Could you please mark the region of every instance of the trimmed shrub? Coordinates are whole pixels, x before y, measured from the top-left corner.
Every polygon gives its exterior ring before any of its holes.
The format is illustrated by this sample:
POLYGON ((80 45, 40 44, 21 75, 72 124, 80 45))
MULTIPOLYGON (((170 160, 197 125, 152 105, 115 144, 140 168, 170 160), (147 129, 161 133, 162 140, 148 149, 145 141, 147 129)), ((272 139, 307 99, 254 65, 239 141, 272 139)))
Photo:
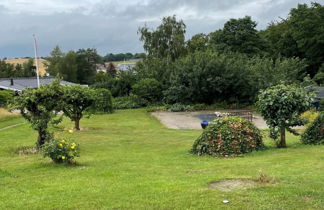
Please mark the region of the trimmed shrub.
POLYGON ((145 100, 135 95, 134 95, 130 94, 132 95, 126 96, 113 98, 113 108, 116 109, 127 109, 138 108, 147 106, 148 102, 145 100))
POLYGON ((70 140, 60 139, 53 139, 44 144, 43 149, 43 151, 44 157, 48 157, 52 159, 53 162, 58 163, 72 163, 75 157, 79 157, 79 145, 74 142, 68 141, 70 140))
POLYGON ((95 95, 96 101, 95 99, 94 107, 95 111, 106 113, 111 113, 113 112, 112 95, 110 91, 106 89, 102 88, 98 89, 95 90, 96 97, 95 95))
POLYGON ((9 90, 1 90, 0 93, 0 107, 5 107, 7 106, 9 101, 13 98, 13 92, 9 90))
POLYGON ((203 155, 205 154, 215 156, 233 156, 251 152, 255 150, 259 150, 265 147, 264 146, 262 140, 262 136, 260 130, 251 122, 243 118, 230 116, 231 117, 227 117, 217 118, 210 123, 199 138, 195 142, 192 149, 193 154, 203 155))
POLYGON ((302 136, 301 140, 303 144, 324 144, 324 112, 321 112, 319 116, 316 119, 306 130, 302 136))
POLYGON ((150 102, 156 102, 161 100, 162 98, 162 87, 160 83, 156 79, 146 78, 139 81, 132 87, 133 91, 132 90, 133 94, 134 94, 150 102))

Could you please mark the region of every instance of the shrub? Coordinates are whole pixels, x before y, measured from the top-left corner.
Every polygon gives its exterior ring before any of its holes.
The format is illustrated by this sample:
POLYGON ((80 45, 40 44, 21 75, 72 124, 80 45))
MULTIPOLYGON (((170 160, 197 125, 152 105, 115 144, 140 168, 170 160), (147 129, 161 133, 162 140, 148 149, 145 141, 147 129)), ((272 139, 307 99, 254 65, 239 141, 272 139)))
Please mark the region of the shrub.
POLYGON ((205 104, 196 104, 192 106, 192 109, 195 110, 204 110, 208 109, 208 106, 205 104))
POLYGON ((138 108, 147 106, 148 102, 145 100, 135 95, 132 95, 132 94, 128 96, 118 97, 114 98, 113 101, 113 108, 116 109, 127 109, 138 108))
POLYGON ((13 92, 8 90, 1 90, 0 93, 0 107, 6 107, 8 103, 13 97, 13 92))
POLYGON ((168 110, 174 112, 187 111, 191 111, 193 110, 192 106, 188 105, 180 104, 181 103, 176 103, 168 107, 168 110))
POLYGON ((324 99, 323 97, 320 101, 320 105, 319 109, 320 111, 324 111, 324 99))
POLYGON ((300 118, 305 121, 306 125, 305 123, 306 127, 309 127, 311 124, 312 126, 312 124, 319 115, 319 112, 317 112, 314 110, 310 110, 308 111, 307 111, 301 114, 300 118))
POLYGON ((113 111, 112 99, 112 95, 110 91, 106 89, 102 88, 95 90, 95 95, 96 101, 95 99, 94 107, 95 111, 97 111, 107 113, 112 113, 113 111))
POLYGON ((149 78, 146 78, 139 81, 132 87, 133 89, 132 93, 150 102, 157 102, 161 100, 162 98, 162 88, 161 84, 157 80, 149 78))
POLYGON ((238 155, 251 152, 255 150, 259 150, 265 147, 262 142, 262 136, 258 128, 254 124, 247 120, 239 117, 231 117, 227 117, 217 118, 210 123, 199 138, 195 142, 192 149, 192 153, 200 155, 206 154, 216 156, 225 156, 238 155))
POLYGON ((303 144, 324 144, 324 112, 321 112, 314 122, 308 127, 302 136, 301 140, 303 144))
POLYGON ((44 157, 48 157, 52 159, 53 162, 58 163, 72 163, 75 157, 79 157, 79 145, 74 142, 68 141, 70 140, 60 139, 54 139, 44 144, 43 149, 43 151, 44 157))

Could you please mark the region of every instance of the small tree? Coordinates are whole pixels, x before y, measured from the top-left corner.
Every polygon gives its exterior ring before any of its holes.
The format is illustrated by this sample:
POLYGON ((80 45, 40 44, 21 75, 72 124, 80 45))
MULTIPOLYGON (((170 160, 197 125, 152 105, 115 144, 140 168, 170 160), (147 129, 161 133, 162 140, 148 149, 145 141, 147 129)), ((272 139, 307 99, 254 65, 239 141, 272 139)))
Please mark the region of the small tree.
POLYGON ((24 90, 22 94, 14 98, 13 104, 11 104, 11 109, 18 109, 21 113, 24 118, 31 124, 32 128, 38 131, 38 137, 36 145, 39 149, 51 136, 51 133, 48 132, 48 128, 50 124, 55 124, 61 121, 53 120, 57 115, 60 110, 60 103, 63 93, 58 80, 49 85, 43 86, 38 89, 28 89, 24 90))
POLYGON ((285 133, 286 129, 290 132, 297 135, 296 131, 289 127, 303 125, 303 121, 299 117, 300 114, 310 109, 313 98, 313 94, 307 92, 302 88, 298 88, 294 86, 288 86, 280 84, 280 85, 274 86, 261 92, 258 97, 257 107, 263 117, 266 121, 270 128, 270 137, 275 140, 280 136, 280 141, 276 143, 278 148, 282 148, 286 147, 286 142, 285 133))
POLYGON ((95 94, 94 90, 90 89, 90 88, 78 85, 70 85, 72 86, 68 86, 64 87, 64 91, 63 104, 62 109, 65 115, 71 119, 75 124, 75 128, 76 130, 80 130, 80 121, 83 116, 84 111, 86 110, 94 104, 95 100, 95 94))

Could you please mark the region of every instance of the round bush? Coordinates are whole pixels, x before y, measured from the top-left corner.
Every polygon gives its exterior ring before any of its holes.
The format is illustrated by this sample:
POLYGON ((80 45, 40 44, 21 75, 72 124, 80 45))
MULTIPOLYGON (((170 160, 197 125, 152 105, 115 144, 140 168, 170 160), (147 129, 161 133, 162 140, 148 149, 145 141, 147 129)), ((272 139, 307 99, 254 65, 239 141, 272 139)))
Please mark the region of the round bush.
POLYGON ((315 120, 306 130, 302 136, 301 140, 303 144, 324 144, 324 112, 321 112, 320 114, 315 120))
POLYGON ((44 157, 48 157, 52 159, 53 162, 58 163, 72 163, 75 157, 79 157, 79 145, 74 142, 68 141, 70 140, 60 139, 53 139, 44 144, 43 149, 44 157))
POLYGON ((195 142, 192 149, 192 153, 200 155, 206 154, 216 156, 233 156, 251 152, 255 150, 259 150, 265 147, 262 142, 262 136, 258 128, 251 122, 245 119, 238 117, 229 116, 229 117, 216 118, 216 119, 210 122, 210 123, 199 138, 195 142))

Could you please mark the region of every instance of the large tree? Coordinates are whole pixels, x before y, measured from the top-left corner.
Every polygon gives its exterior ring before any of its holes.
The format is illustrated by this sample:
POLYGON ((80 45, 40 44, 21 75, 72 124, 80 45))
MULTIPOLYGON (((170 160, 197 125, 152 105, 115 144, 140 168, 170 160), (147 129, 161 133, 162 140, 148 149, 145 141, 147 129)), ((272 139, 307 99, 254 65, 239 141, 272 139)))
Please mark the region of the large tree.
POLYGON ((287 19, 275 23, 271 23, 268 27, 262 34, 268 41, 270 46, 270 53, 275 56, 279 54, 283 56, 290 57, 295 56, 306 59, 309 65, 306 72, 312 76, 316 75, 324 61, 324 7, 318 3, 312 3, 311 6, 304 4, 299 4, 297 8, 292 8, 287 19))
POLYGON ((162 18, 162 23, 158 26, 156 30, 151 30, 146 26, 139 28, 138 32, 140 33, 140 40, 144 42, 143 46, 145 51, 151 56, 155 58, 161 58, 166 59, 169 61, 173 61, 185 54, 185 38, 186 26, 182 20, 178 21, 175 16, 170 16, 162 18))
POLYGON ((46 64, 47 68, 46 70, 50 75, 55 76, 59 75, 61 72, 61 66, 60 66, 65 55, 61 50, 59 46, 57 44, 57 47, 56 45, 50 54, 50 57, 47 58, 48 63, 46 64))
POLYGON ((196 51, 203 51, 207 49, 208 39, 210 37, 202 33, 201 33, 194 35, 193 37, 186 42, 186 46, 188 53, 192 53, 196 51))
POLYGON ((210 34, 210 44, 214 47, 216 51, 225 52, 229 51, 232 52, 236 52, 248 54, 259 54, 263 53, 265 46, 265 42, 262 38, 258 33, 256 29, 257 23, 250 18, 252 17, 246 16, 247 17, 236 19, 231 19, 225 23, 223 29, 218 30, 210 34))
POLYGON ((72 82, 78 82, 77 76, 78 64, 77 66, 76 53, 73 51, 68 51, 70 52, 66 53, 62 60, 60 61, 59 65, 59 69, 60 75, 64 80, 72 82))
POLYGON ((79 83, 84 84, 91 84, 96 73, 96 65, 94 65, 100 61, 100 57, 97 53, 96 49, 91 48, 93 49, 87 48, 89 49, 80 49, 76 52, 77 72, 77 78, 79 83))

